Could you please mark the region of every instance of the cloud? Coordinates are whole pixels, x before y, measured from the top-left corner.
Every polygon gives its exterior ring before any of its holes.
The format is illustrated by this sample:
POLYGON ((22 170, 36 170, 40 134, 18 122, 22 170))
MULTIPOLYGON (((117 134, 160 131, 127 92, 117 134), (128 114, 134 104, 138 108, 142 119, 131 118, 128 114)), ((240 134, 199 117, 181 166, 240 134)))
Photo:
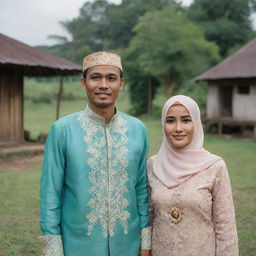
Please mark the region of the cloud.
POLYGON ((0 0, 0 7, 1 11, 0 20, 0 32, 31 45, 45 44, 49 44, 52 42, 46 37, 51 34, 55 34, 66 35, 66 33, 59 23, 61 21, 69 20, 77 16, 79 12, 79 8, 84 4, 85 0, 76 0, 74 1, 66 0, 0 0))

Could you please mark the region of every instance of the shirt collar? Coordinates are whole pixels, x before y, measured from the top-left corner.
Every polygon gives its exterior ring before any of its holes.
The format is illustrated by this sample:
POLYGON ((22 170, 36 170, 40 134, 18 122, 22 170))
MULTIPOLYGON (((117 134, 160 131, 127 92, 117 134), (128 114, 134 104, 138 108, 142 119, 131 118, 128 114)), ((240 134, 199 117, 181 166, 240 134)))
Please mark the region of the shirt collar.
POLYGON ((118 112, 115 108, 115 113, 111 119, 109 123, 110 124, 105 124, 105 118, 100 115, 96 113, 87 105, 85 109, 84 110, 85 115, 90 119, 95 122, 102 125, 106 125, 105 126, 113 124, 117 119, 118 117, 118 112))

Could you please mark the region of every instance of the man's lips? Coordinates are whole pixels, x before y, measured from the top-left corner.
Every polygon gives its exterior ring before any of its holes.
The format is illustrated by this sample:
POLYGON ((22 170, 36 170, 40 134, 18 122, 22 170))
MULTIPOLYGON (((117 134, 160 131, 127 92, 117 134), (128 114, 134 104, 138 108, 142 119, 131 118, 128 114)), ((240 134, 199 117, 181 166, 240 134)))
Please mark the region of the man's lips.
POLYGON ((102 93, 95 93, 96 95, 101 96, 111 96, 111 94, 110 93, 106 93, 100 92, 102 93))

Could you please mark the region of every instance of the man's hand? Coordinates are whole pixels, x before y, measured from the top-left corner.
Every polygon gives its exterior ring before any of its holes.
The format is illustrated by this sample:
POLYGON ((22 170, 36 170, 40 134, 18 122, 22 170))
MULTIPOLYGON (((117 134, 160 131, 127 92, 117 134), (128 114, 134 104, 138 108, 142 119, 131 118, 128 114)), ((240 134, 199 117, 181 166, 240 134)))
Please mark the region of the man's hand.
POLYGON ((140 256, 150 256, 151 254, 151 250, 141 250, 140 252, 140 256))

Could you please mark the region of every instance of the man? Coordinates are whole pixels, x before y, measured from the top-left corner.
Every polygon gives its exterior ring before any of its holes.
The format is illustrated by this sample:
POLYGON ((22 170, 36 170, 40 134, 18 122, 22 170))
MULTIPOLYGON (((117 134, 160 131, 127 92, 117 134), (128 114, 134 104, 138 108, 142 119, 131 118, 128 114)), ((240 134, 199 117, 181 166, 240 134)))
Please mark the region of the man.
POLYGON ((42 243, 43 256, 148 256, 150 252, 150 231, 147 213, 148 209, 146 176, 147 136, 145 126, 137 119, 115 110, 115 102, 123 86, 124 82, 120 57, 116 54, 105 52, 98 52, 86 56, 83 61, 83 77, 80 82, 88 97, 88 104, 84 111, 72 114, 60 119, 53 124, 47 140, 41 180, 40 203, 41 212, 40 217, 40 222, 43 235, 40 239, 42 243))

